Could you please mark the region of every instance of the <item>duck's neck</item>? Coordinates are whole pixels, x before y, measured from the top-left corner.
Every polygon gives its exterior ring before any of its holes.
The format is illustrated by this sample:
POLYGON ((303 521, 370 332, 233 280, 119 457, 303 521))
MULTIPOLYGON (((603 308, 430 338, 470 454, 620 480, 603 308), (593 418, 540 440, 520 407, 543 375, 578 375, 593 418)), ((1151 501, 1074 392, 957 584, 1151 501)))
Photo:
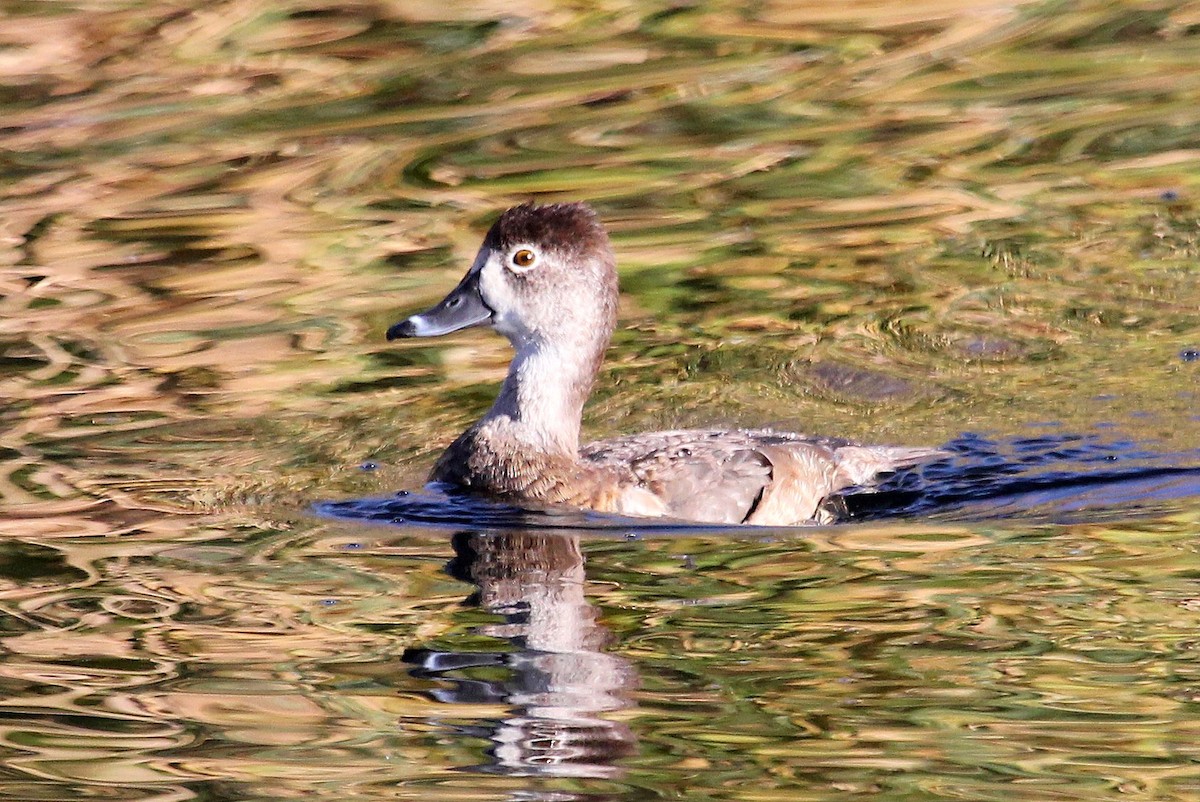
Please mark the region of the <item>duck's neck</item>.
POLYGON ((581 359, 578 352, 567 353, 562 349, 543 343, 527 342, 519 345, 497 399, 481 423, 507 418, 507 427, 531 448, 547 453, 576 457, 578 453, 582 408, 590 392, 603 351, 603 347, 581 359))

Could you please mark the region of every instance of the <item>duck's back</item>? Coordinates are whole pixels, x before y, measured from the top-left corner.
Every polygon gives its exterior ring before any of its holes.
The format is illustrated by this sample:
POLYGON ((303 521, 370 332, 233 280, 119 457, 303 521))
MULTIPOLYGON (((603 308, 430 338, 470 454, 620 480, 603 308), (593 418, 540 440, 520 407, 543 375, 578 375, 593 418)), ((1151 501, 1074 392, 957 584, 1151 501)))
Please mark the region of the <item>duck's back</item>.
POLYGON ((936 449, 862 446, 846 439, 818 438, 766 430, 680 430, 633 435, 589 444, 580 450, 584 462, 615 471, 628 471, 636 482, 618 503, 618 512, 659 515, 693 521, 728 524, 791 525, 819 520, 822 500, 850 486, 870 486, 879 476, 939 455, 936 449))

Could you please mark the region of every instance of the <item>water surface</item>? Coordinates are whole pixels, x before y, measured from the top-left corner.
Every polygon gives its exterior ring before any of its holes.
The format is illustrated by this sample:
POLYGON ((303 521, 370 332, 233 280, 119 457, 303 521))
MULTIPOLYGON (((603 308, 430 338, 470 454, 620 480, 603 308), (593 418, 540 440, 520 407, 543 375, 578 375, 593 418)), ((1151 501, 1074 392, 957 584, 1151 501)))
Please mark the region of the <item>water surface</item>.
POLYGON ((1200 172, 1200 12, 1186 3, 524 3, 226 3, 10 3, 0 19, 0 321, 0 794, 11 799, 814 799, 1193 800, 1200 792, 1197 554, 1200 354, 1200 172), (388 324, 439 299, 469 264, 484 229, 503 207, 529 199, 592 201, 611 230, 622 273, 622 323, 584 423, 590 437, 661 427, 763 424, 889 443, 950 444, 955 458, 851 503, 845 526, 786 530, 659 529, 563 516, 552 524, 489 514, 331 518, 311 505, 418 492, 437 451, 489 404, 510 354, 502 339, 479 330, 436 341, 384 343, 388 324))

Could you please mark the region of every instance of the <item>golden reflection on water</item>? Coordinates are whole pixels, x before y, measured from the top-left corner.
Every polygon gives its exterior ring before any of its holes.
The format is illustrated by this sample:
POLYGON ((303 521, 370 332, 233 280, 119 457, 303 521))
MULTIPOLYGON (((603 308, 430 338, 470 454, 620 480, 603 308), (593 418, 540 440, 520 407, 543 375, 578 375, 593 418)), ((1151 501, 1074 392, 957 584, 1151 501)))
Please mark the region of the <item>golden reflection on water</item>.
POLYGON ((674 425, 769 424, 897 442, 942 442, 968 429, 1010 434, 1041 421, 1084 433, 1106 423, 1167 453, 1200 443, 1195 360, 1200 304, 1196 210, 1200 19, 1194 4, 905 3, 454 4, 401 0, 353 5, 228 3, 14 6, 0 22, 0 523, 4 794, 13 798, 355 797, 682 794, 701 785, 738 797, 1193 798, 1196 794, 1195 503, 1069 526, 980 524, 838 529, 762 541, 698 536, 640 542, 471 539, 512 577, 442 571, 454 554, 445 537, 314 520, 296 512, 314 499, 418 487, 434 452, 487 404, 509 354, 501 340, 476 332, 442 343, 382 343, 395 313, 435 301, 464 269, 490 217, 520 199, 592 199, 612 230, 622 269, 623 323, 588 416, 594 434, 674 425), (499 665, 422 675, 404 655, 504 653, 499 665), (449 698, 474 682, 504 692, 491 699, 449 698))
POLYGON ((27 579, 5 589, 7 727, 0 734, 8 765, 55 788, 124 789, 119 798, 180 798, 211 782, 234 783, 244 797, 303 798, 337 789, 342 798, 370 798, 386 786, 405 797, 430 783, 471 799, 530 790, 584 795, 650 787, 702 772, 735 793, 813 796, 851 788, 1021 799, 1103 797, 1115 783, 1161 798, 1186 798, 1195 791, 1194 634, 1199 624, 1188 531, 1087 526, 990 533, 878 527, 867 544, 852 527, 801 538, 593 540, 554 534, 460 534, 453 542, 304 519, 276 532, 192 532, 156 546, 143 538, 86 542, 71 550, 89 569, 72 568, 53 549, 22 547, 27 579), (467 783, 453 767, 502 772, 467 783))

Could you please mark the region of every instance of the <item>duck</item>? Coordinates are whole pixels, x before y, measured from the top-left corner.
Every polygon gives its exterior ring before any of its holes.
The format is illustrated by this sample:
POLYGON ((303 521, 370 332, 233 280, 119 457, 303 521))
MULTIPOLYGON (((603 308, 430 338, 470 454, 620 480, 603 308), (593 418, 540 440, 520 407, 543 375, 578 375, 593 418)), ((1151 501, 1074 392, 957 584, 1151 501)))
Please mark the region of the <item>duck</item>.
POLYGON ((390 326, 386 340, 442 336, 472 327, 488 326, 508 339, 515 352, 493 406, 444 450, 429 474, 429 482, 529 508, 560 506, 620 515, 719 525, 791 526, 833 522, 838 494, 853 488, 870 488, 888 474, 945 456, 938 448, 863 445, 851 440, 761 429, 699 429, 647 432, 580 444, 581 416, 618 321, 618 271, 610 238, 596 211, 585 202, 542 204, 526 203, 505 210, 489 229, 465 277, 436 305, 390 326))

